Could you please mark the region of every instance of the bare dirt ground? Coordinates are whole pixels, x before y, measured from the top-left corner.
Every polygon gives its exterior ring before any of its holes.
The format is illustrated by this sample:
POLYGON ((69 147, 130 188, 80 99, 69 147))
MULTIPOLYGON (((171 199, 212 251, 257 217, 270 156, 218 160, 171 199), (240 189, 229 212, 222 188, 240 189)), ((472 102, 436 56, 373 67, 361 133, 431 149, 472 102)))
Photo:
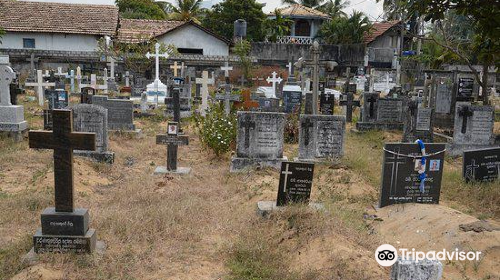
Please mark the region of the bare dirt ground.
MULTIPOLYGON (((137 118, 136 123, 145 133, 140 139, 116 135, 110 136, 110 149, 117 154, 113 165, 96 164, 80 157, 75 159, 75 205, 91 209, 91 227, 97 229, 98 239, 104 241, 107 247, 104 253, 87 256, 42 254, 36 264, 23 263, 23 257, 32 246, 31 236, 40 224, 40 214, 44 208, 53 205, 53 183, 52 152, 28 149, 27 141, 16 144, 7 139, 0 140, 0 279, 260 279, 388 279, 389 269, 379 266, 374 259, 374 250, 383 243, 423 250, 452 249, 456 247, 484 251, 484 258, 480 263, 464 262, 445 263, 445 279, 500 279, 500 232, 461 232, 458 226, 485 218, 495 225, 499 217, 497 201, 485 197, 498 196, 498 189, 490 186, 487 192, 464 199, 463 194, 481 186, 462 187, 461 193, 451 185, 458 185, 460 161, 448 160, 441 205, 419 205, 391 206, 376 211, 373 207, 378 198, 382 142, 398 141, 398 133, 371 133, 363 135, 347 134, 344 160, 338 165, 317 165, 311 200, 323 202, 325 211, 314 211, 304 206, 289 207, 265 220, 256 215, 256 201, 276 199, 279 176, 277 171, 267 169, 237 174, 229 173, 229 155, 219 160, 202 147, 192 125, 186 129, 191 144, 179 148, 179 166, 192 166, 192 173, 187 177, 153 175, 154 168, 166 162, 166 147, 155 144, 155 135, 164 132, 167 123, 137 118), (367 219, 366 215, 376 215, 378 219, 367 219)), ((286 145, 285 153, 290 159, 296 155, 297 145, 286 145)), ((29 117, 32 127, 41 127, 40 117, 29 117)), ((33 112, 34 103, 27 103, 27 112, 33 112)))

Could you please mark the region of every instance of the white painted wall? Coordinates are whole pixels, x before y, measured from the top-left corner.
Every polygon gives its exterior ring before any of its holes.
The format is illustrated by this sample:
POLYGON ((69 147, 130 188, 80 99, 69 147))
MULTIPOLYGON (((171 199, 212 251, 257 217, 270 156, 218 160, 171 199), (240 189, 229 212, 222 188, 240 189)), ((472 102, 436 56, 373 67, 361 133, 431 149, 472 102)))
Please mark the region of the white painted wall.
POLYGON ((97 49, 99 36, 90 35, 69 34, 49 33, 35 33, 13 32, 7 32, 1 40, 0 48, 7 49, 23 49, 23 38, 31 38, 35 39, 35 49, 38 50, 71 51, 94 51, 97 49))
POLYGON ((211 35, 194 26, 190 25, 187 25, 168 33, 158 38, 159 42, 162 42, 168 45, 170 44, 174 45, 178 48, 203 49, 203 55, 210 55, 229 56, 229 47, 226 43, 211 35))

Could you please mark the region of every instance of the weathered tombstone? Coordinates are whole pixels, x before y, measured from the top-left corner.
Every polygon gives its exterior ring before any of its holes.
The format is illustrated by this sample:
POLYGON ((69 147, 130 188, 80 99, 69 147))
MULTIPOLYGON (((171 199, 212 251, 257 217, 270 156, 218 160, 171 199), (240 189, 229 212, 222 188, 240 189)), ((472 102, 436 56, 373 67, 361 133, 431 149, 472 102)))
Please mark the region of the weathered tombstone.
POLYGON ((96 95, 97 91, 95 88, 91 87, 82 87, 81 90, 80 104, 92 104, 92 96, 96 95))
POLYGON ((302 94, 301 90, 299 86, 292 86, 288 85, 284 87, 283 94, 283 109, 285 113, 301 112, 300 111, 302 100, 302 94))
POLYGON ((39 149, 50 149, 54 150, 54 171, 55 193, 55 207, 46 208, 41 215, 41 220, 42 228, 38 229, 33 237, 34 249, 35 253, 53 252, 66 253, 70 252, 77 253, 91 253, 94 251, 96 242, 96 233, 94 229, 89 229, 89 214, 87 209, 79 208, 74 209, 73 186, 73 150, 79 149, 84 150, 95 150, 95 133, 72 132, 72 114, 71 110, 53 110, 54 132, 44 131, 29 131, 29 144, 30 148, 39 149))
POLYGON ((94 95, 96 96, 92 96, 92 104, 98 105, 103 107, 108 110, 108 126, 109 130, 128 131, 133 131, 138 132, 141 130, 136 130, 133 121, 133 102, 129 100, 114 99, 110 99, 106 96, 94 95))
POLYGON ((498 180, 500 180, 500 146, 495 148, 489 148, 473 150, 470 150, 463 153, 463 176, 466 182, 472 181, 475 182, 488 182, 498 180))
POLYGON ((346 121, 344 116, 312 115, 300 115, 299 142, 299 152, 298 161, 314 161, 316 162, 337 160, 343 156, 343 146, 346 121))
POLYGON ((370 122, 374 122, 376 121, 377 109, 377 103, 380 97, 380 93, 371 93, 365 92, 363 95, 363 104, 360 116, 361 118, 361 122, 365 123, 370 122))
POLYGON ((73 115, 73 130, 79 132, 93 132, 96 136, 96 149, 91 151, 87 150, 75 150, 74 154, 78 156, 88 157, 97 161, 112 164, 114 161, 114 153, 109 151, 108 150, 108 111, 101 106, 90 104, 78 104, 73 106, 72 105, 73 115))
POLYGON ((414 142, 419 139, 426 143, 433 143, 433 108, 424 108, 418 106, 418 102, 413 100, 408 102, 405 111, 404 129, 402 142, 414 142))
POLYGON ((320 112, 324 115, 332 115, 334 114, 335 102, 335 96, 330 94, 322 93, 320 96, 320 112))
POLYGON ((353 107, 360 107, 360 101, 358 100, 354 100, 354 95, 353 93, 348 91, 345 96, 345 98, 344 100, 340 100, 339 103, 340 106, 346 106, 346 121, 348 122, 352 122, 353 107))
POLYGON ((15 141, 22 141, 22 134, 28 127, 27 123, 24 119, 24 107, 20 105, 12 105, 11 102, 10 83, 17 77, 10 65, 8 56, 0 56, 0 132, 4 132, 10 135, 12 135, 15 141))
POLYGON ((406 98, 376 98, 376 95, 372 94, 366 94, 364 98, 365 103, 364 103, 362 111, 362 121, 355 124, 358 131, 377 130, 403 130, 403 115, 406 102, 406 98))
POLYGON ((177 167, 177 153, 179 145, 189 145, 189 140, 188 136, 184 135, 179 135, 179 127, 177 122, 169 122, 167 128, 167 134, 159 135, 156 136, 156 144, 167 145, 167 166, 158 166, 155 170, 154 174, 164 174, 168 173, 181 174, 187 174, 191 172, 191 168, 185 167, 177 167))
POLYGON ((282 161, 288 160, 283 156, 285 115, 284 113, 259 112, 240 112, 237 113, 238 121, 238 128, 236 150, 236 156, 232 158, 231 165, 231 172, 235 172, 240 171, 248 167, 258 166, 263 167, 271 167, 279 169, 282 161))
POLYGON ((279 105, 280 101, 280 99, 278 98, 272 98, 260 97, 258 100, 260 110, 263 112, 279 112, 281 109, 279 105))
POLYGON ((443 173, 445 144, 425 144, 426 158, 424 167, 426 178, 422 187, 419 171, 422 155, 421 150, 418 144, 408 143, 390 143, 384 145, 384 154, 381 189, 380 195, 379 208, 393 204, 410 203, 418 203, 439 204, 441 182, 443 173))
POLYGON ((391 268, 391 276, 390 280, 441 280, 443 272, 443 267, 442 263, 438 260, 432 260, 426 259, 417 261, 410 259, 405 259, 399 258, 396 262, 391 268))
POLYGON ((490 106, 486 106, 472 105, 466 102, 457 102, 455 112, 455 116, 453 141, 448 148, 450 156, 459 156, 466 150, 480 148, 491 147, 495 142, 493 130, 494 126, 494 109, 490 106))
POLYGON ((454 88, 455 74, 451 72, 437 72, 432 75, 432 79, 430 101, 430 107, 434 108, 435 118, 435 125, 440 127, 447 128, 453 128, 453 117, 455 106, 456 100, 456 96, 454 93, 454 88))

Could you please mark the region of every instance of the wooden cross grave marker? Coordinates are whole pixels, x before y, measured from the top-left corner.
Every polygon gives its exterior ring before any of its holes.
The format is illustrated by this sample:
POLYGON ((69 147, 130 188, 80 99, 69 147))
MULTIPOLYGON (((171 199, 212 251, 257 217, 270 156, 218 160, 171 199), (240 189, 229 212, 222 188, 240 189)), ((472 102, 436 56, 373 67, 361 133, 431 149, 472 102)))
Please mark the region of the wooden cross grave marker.
POLYGON ((55 212, 73 212, 74 208, 73 181, 73 150, 86 150, 95 151, 95 147, 96 133, 73 132, 73 119, 71 110, 60 110, 56 109, 52 111, 53 127, 53 131, 29 131, 29 147, 36 149, 51 149, 55 151, 53 155, 54 161, 55 202, 55 212))
POLYGON ((352 118, 353 108, 355 106, 360 107, 361 105, 359 100, 354 100, 354 96, 352 92, 347 92, 346 100, 341 100, 339 103, 340 106, 346 106, 346 121, 348 122, 352 122, 352 118))
POLYGON ((249 89, 244 89, 243 91, 242 89, 242 94, 243 102, 239 102, 235 103, 235 106, 239 108, 242 108, 247 111, 251 110, 253 108, 259 108, 259 104, 258 102, 251 99, 251 93, 249 89))
POLYGON ((167 145, 167 171, 173 171, 173 172, 177 171, 177 153, 179 145, 189 145, 189 140, 188 136, 184 135, 178 135, 179 131, 178 122, 169 122, 167 128, 167 134, 160 134, 156 136, 156 144, 163 145, 167 145))

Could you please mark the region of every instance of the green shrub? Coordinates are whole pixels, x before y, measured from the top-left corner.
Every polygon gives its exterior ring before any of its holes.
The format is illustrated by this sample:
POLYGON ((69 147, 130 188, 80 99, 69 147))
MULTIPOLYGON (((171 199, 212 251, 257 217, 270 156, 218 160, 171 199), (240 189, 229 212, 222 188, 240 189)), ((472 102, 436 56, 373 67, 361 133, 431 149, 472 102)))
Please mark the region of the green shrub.
POLYGON ((231 112, 229 116, 225 116, 223 104, 214 104, 209 109, 205 117, 200 116, 195 119, 199 132, 200 140, 204 146, 213 150, 213 151, 218 157, 228 152, 236 139, 237 131, 237 120, 235 112, 231 112))
POLYGON ((298 112, 296 113, 292 113, 287 115, 285 125, 284 142, 290 144, 294 144, 298 143, 299 133, 299 116, 298 112))

